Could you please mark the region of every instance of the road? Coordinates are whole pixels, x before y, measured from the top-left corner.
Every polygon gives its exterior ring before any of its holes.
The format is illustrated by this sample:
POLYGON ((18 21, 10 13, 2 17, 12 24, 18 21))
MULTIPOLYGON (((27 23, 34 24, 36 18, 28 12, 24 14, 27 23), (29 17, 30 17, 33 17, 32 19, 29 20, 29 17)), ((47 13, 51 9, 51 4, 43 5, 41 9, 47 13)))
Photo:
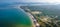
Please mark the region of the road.
POLYGON ((36 27, 37 27, 41 26, 38 24, 36 19, 35 19, 33 15, 30 14, 32 13, 26 13, 29 15, 33 22, 36 27))

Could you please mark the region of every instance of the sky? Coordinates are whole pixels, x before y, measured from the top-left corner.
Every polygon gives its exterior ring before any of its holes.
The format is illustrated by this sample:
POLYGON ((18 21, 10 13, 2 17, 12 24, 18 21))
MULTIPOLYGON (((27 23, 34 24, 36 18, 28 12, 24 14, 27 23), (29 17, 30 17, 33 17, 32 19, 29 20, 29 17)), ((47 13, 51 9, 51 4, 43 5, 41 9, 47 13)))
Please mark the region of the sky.
POLYGON ((20 0, 20 2, 29 2, 40 3, 45 3, 56 4, 60 4, 60 0, 20 0))
POLYGON ((60 0, 22 0, 20 1, 31 2, 50 2, 51 3, 56 2, 60 2, 60 0))
POLYGON ((46 2, 53 3, 57 2, 60 3, 60 0, 19 0, 22 2, 46 2))
POLYGON ((35 2, 33 3, 38 2, 49 3, 55 3, 59 4, 60 2, 60 0, 0 0, 0 2, 26 2, 30 3, 31 2, 35 2))

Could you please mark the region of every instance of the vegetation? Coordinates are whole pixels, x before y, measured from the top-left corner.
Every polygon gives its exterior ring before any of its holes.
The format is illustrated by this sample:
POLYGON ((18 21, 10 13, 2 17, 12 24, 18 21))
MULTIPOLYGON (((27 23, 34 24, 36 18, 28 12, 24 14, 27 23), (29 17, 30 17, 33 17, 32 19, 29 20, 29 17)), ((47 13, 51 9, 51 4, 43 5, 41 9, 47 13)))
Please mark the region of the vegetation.
POLYGON ((40 25, 40 27, 60 27, 60 22, 59 24, 60 20, 60 13, 59 12, 60 10, 58 9, 53 8, 48 6, 48 8, 45 6, 22 6, 21 8, 27 9, 26 8, 26 7, 32 11, 30 12, 35 11, 39 11, 43 13, 41 14, 33 14, 40 25), (45 20, 48 18, 48 20, 46 22, 45 20), (42 21, 42 19, 43 19, 43 20, 42 21))

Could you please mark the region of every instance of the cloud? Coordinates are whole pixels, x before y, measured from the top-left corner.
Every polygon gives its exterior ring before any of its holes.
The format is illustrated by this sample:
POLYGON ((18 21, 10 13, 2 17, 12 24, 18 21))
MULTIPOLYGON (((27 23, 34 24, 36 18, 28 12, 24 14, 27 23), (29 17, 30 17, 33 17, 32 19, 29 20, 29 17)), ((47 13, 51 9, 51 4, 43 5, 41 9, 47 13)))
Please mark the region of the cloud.
POLYGON ((60 3, 60 0, 20 0, 20 2, 44 2, 53 3, 57 2, 60 3))
POLYGON ((42 0, 40 1, 51 3, 60 3, 60 0, 42 0))

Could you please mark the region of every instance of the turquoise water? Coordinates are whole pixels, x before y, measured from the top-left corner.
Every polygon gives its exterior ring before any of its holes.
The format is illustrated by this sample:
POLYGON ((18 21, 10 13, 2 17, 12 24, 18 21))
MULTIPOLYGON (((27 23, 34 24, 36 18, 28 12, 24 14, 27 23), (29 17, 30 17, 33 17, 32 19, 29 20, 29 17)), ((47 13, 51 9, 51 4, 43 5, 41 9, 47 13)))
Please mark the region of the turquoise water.
POLYGON ((0 23, 1 27, 31 27, 32 26, 32 22, 28 15, 22 10, 21 9, 13 8, 4 8, 8 6, 3 6, 1 7, 0 5, 0 23))

